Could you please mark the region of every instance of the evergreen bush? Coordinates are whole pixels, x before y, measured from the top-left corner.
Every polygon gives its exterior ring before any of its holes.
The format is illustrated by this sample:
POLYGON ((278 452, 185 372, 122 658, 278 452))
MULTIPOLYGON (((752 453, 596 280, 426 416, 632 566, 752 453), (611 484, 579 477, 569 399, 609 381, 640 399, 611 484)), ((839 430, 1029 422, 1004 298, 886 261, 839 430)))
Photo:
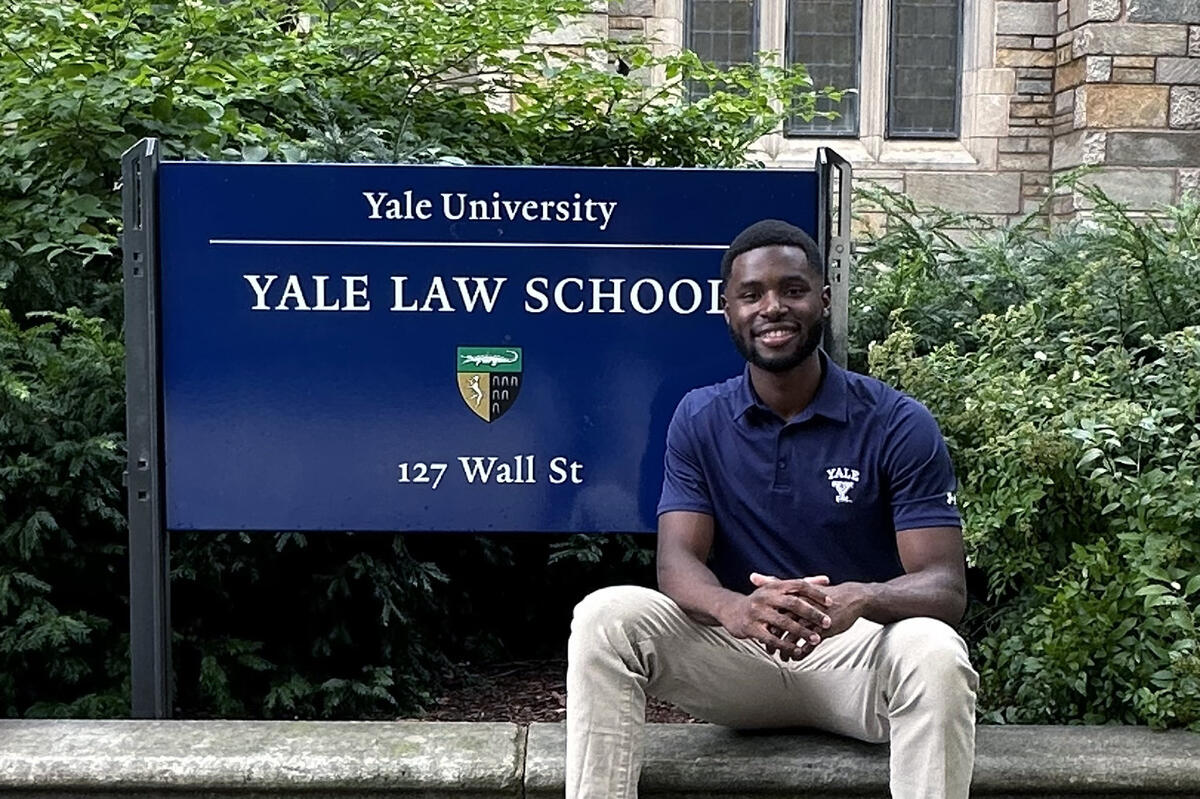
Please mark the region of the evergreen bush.
POLYGON ((889 192, 868 189, 866 198, 886 209, 888 229, 858 263, 852 310, 856 357, 868 359, 871 372, 929 405, 943 428, 957 468, 969 563, 986 577, 984 595, 967 619, 981 682, 981 719, 988 721, 1040 723, 1133 723, 1200 729, 1200 511, 1200 203, 1196 198, 1138 219, 1096 191, 1081 189, 1095 207, 1084 220, 1048 233, 1031 220, 1003 229, 976 218, 919 208, 889 192))

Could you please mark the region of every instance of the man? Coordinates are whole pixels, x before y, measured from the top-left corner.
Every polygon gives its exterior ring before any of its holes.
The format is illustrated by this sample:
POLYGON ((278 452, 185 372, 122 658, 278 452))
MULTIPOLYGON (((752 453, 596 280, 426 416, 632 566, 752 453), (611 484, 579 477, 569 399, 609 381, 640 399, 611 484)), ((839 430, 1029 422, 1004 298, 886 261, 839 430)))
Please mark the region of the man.
POLYGON ((973 762, 975 678, 962 640, 950 626, 960 618, 965 604, 964 557, 952 467, 937 425, 924 406, 875 380, 841 370, 817 348, 831 299, 820 252, 808 234, 784 222, 764 219, 738 234, 722 259, 726 320, 733 342, 748 363, 742 376, 686 394, 669 427, 658 528, 657 572, 660 592, 629 586, 602 589, 576 607, 569 647, 567 797, 634 798, 640 771, 646 695, 664 698, 703 720, 736 728, 814 727, 872 742, 891 741, 891 788, 893 797, 967 797, 973 762))

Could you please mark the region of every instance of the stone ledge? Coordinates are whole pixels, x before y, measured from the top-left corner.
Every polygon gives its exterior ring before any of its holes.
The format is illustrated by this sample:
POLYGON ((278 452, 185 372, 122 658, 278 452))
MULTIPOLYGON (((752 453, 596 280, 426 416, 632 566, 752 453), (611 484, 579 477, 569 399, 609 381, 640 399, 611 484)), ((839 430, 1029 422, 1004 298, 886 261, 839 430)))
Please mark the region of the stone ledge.
MULTIPOLYGON (((121 796, 205 797, 211 799, 415 796, 469 798, 562 796, 565 728, 562 724, 533 724, 527 729, 505 723, 0 720, 0 796, 115 798, 121 796)), ((740 733, 709 725, 648 725, 641 795, 661 797, 779 797, 887 796, 887 748, 816 733, 740 733)), ((1162 733, 1131 727, 985 727, 979 728, 972 796, 1000 798, 1200 797, 1200 735, 1177 731, 1162 733)))
MULTIPOLYGON (((818 733, 741 733, 709 725, 648 725, 641 795, 682 798, 687 797, 763 797, 817 799, 852 796, 887 797, 888 746, 872 745, 818 733)), ((1159 732, 1134 727, 980 726, 977 735, 977 754, 971 796, 1004 799, 1043 797, 1066 799, 1133 797, 1200 797, 1200 734, 1179 731, 1159 732)), ((562 796, 565 725, 533 724, 529 731, 525 777, 526 797, 562 796)))
POLYGON ((173 797, 328 796, 414 796, 465 799, 521 796, 525 730, 517 725, 500 723, 191 721, 116 721, 0 720, 0 796, 35 794, 43 799, 58 796, 102 796, 159 794, 173 797))

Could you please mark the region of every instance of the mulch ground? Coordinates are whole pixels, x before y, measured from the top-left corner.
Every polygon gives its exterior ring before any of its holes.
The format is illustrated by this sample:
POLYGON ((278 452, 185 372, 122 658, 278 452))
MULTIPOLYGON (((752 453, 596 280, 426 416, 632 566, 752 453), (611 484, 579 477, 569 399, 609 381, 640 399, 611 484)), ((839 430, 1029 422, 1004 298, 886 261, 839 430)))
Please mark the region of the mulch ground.
MULTIPOLYGON (((433 706, 415 719, 434 721, 477 721, 508 722, 525 725, 534 722, 554 722, 564 720, 566 709, 565 660, 523 661, 473 667, 464 671, 464 676, 455 680, 445 688, 433 706)), ((696 722, 692 717, 670 704, 651 699, 647 706, 647 721, 653 723, 683 723, 696 722)))

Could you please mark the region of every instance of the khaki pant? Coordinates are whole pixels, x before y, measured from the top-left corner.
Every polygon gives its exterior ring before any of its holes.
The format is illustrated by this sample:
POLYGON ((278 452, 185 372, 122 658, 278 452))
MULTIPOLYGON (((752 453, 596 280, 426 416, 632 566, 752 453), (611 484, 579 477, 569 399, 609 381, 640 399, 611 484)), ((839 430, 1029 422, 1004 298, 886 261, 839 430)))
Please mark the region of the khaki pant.
POLYGON ((643 587, 619 586, 593 592, 576 607, 571 632, 568 663, 566 796, 571 799, 631 799, 636 796, 642 758, 646 696, 651 695, 674 703, 697 718, 733 728, 812 727, 870 742, 891 741, 890 782, 893 797, 967 797, 973 765, 977 676, 969 663, 965 643, 947 624, 930 618, 914 618, 883 626, 860 618, 848 631, 821 642, 803 661, 785 663, 767 654, 759 643, 733 638, 725 629, 696 624, 667 596, 643 587))

